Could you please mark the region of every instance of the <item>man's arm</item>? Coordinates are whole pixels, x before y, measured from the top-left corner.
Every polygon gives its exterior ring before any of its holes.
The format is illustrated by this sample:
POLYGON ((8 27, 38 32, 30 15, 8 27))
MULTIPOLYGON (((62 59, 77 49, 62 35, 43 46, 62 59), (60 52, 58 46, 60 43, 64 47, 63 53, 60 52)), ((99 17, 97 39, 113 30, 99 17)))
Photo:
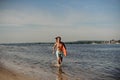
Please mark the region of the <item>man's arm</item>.
POLYGON ((53 47, 53 55, 56 48, 56 42, 53 47))
POLYGON ((66 50, 66 47, 64 43, 62 41, 62 43, 66 50))

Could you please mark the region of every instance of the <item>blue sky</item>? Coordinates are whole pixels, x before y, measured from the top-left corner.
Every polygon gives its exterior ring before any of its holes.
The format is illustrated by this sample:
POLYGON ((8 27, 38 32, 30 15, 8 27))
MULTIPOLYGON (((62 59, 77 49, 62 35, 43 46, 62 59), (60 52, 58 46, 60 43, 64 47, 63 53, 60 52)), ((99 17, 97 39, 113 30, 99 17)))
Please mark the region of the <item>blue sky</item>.
POLYGON ((105 40, 116 39, 120 39, 120 32, 119 34, 120 28, 120 1, 118 0, 1 0, 0 3, 0 43, 5 43, 24 42, 52 42, 54 41, 54 37, 59 35, 62 36, 63 41, 68 41, 87 40, 105 40))

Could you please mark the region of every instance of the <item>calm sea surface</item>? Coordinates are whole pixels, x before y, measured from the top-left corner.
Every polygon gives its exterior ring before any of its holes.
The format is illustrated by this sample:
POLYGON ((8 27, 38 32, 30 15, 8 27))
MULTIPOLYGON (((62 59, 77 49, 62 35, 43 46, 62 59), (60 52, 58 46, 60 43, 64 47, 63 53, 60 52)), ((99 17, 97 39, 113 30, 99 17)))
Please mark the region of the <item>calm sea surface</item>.
MULTIPOLYGON (((38 68, 39 67, 45 71, 46 72, 54 74, 59 77, 57 77, 57 78, 53 76, 53 80, 65 80, 63 77, 62 74, 68 76, 69 78, 70 79, 65 79, 68 80, 120 80, 120 44, 93 44, 66 44, 67 50, 68 50, 68 54, 67 57, 64 57, 62 67, 58 69, 54 65, 56 62, 56 58, 55 54, 52 54, 52 48, 53 44, 31 44, 25 43, 27 44, 12 44, 0 45, 0 61, 3 63, 7 63, 7 62, 17 66, 18 64, 18 66, 22 65, 22 67, 25 67, 27 64, 27 67, 31 67, 37 70, 38 68)), ((38 72, 33 72, 36 73, 38 72)), ((8 65, 10 65, 9 63, 8 65)), ((30 73, 32 73, 31 71, 30 73)))

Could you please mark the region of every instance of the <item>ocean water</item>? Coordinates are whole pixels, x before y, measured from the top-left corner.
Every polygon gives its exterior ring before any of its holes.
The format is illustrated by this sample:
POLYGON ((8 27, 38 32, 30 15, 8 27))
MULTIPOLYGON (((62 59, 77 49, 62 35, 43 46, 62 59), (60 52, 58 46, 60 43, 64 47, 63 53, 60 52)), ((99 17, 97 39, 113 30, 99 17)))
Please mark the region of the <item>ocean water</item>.
POLYGON ((0 62, 8 67, 22 72, 22 73, 30 75, 34 77, 35 76, 42 77, 42 79, 39 78, 39 80, 120 80, 120 45, 118 44, 76 44, 66 44, 67 49, 68 53, 67 57, 64 57, 63 60, 62 67, 59 68, 54 66, 56 63, 56 58, 55 54, 52 54, 52 48, 53 44, 37 44, 31 43, 33 44, 27 43, 23 44, 6 44, 0 45, 0 62))

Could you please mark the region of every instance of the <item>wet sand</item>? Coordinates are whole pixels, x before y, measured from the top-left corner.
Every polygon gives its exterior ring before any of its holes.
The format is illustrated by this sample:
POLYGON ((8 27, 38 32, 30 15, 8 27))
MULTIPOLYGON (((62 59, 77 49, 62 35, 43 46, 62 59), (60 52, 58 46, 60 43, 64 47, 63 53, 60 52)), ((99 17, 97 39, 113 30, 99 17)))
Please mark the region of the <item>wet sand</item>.
POLYGON ((23 74, 18 73, 13 71, 6 68, 1 65, 0 66, 0 80, 37 80, 32 78, 31 78, 23 74))
POLYGON ((46 73, 43 72, 40 76, 39 74, 40 77, 39 78, 36 74, 36 77, 34 74, 34 77, 29 75, 24 74, 19 72, 17 72, 14 70, 10 69, 6 67, 0 63, 0 80, 67 80, 71 79, 67 77, 69 76, 65 75, 65 74, 62 70, 62 68, 61 67, 57 68, 59 67, 56 68, 56 73, 53 75, 57 77, 52 77, 54 76, 50 77, 52 75, 50 74, 52 73, 48 72, 47 76, 46 73))

